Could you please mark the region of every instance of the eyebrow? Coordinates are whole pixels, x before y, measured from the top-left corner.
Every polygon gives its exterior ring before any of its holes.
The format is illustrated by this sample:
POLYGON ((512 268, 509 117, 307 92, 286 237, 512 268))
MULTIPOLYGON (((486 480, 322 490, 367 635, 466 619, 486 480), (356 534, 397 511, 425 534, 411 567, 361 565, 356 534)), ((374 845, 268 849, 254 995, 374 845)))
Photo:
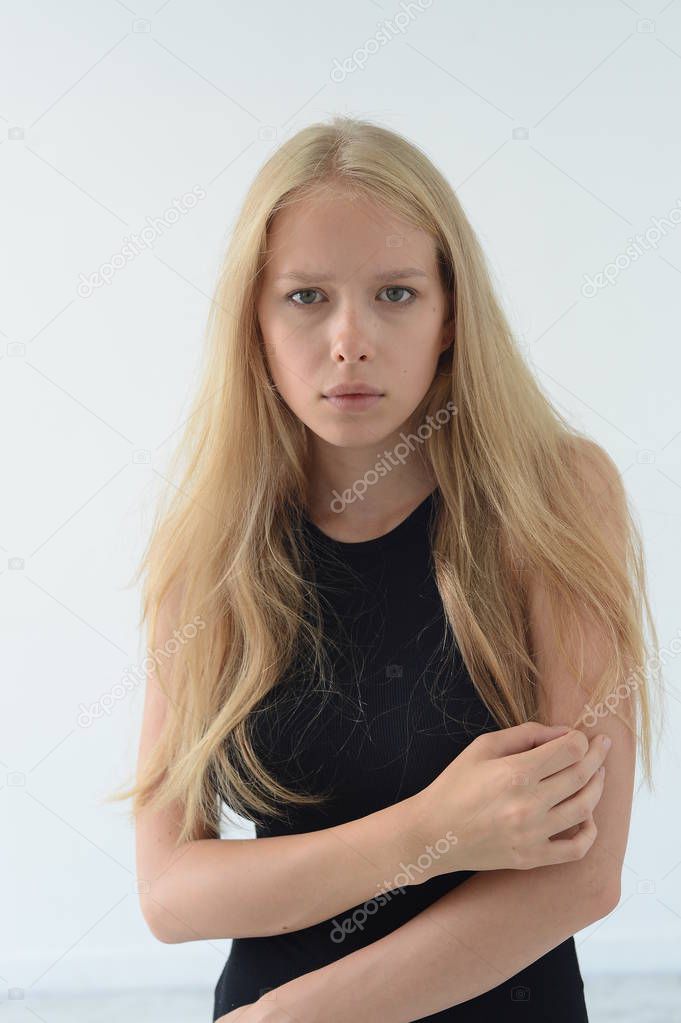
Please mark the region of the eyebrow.
MULTIPOLYGON (((292 270, 278 274, 273 280, 277 281, 293 279, 302 281, 308 283, 333 281, 333 276, 327 272, 313 273, 307 271, 292 270)), ((424 271, 416 267, 405 267, 407 268, 389 269, 382 269, 378 271, 373 275, 375 280, 384 279, 397 279, 409 277, 428 277, 429 275, 424 271)))

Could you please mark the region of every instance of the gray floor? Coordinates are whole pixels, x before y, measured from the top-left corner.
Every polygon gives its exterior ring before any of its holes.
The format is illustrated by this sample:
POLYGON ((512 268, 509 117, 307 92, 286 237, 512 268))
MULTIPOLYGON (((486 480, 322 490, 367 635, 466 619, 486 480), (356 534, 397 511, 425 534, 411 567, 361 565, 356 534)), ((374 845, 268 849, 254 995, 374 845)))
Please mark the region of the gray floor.
MULTIPOLYGON (((212 992, 177 989, 155 995, 144 992, 102 992, 99 996, 33 995, 26 1001, 9 998, 3 1008, 3 1020, 26 1023, 37 1020, 49 1023, 117 1023, 124 1019, 128 1023, 212 1023, 212 992)), ((611 975, 607 977, 585 977, 585 986, 590 1023, 681 1023, 681 976, 659 975, 617 976, 611 975)))

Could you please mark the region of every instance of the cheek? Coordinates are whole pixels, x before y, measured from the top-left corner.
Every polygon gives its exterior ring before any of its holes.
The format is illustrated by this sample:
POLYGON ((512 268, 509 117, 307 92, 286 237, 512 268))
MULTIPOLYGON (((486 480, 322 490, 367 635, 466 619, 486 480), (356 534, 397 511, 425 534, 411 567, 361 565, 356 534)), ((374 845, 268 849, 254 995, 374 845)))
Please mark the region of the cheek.
POLYGON ((425 332, 411 331, 403 343, 394 346, 392 353, 395 357, 390 360, 400 373, 412 379, 419 379, 431 372, 438 359, 439 352, 436 341, 432 340, 425 332))
POLYGON ((275 362, 282 372, 301 373, 305 371, 311 371, 319 360, 318 350, 300 333, 291 334, 290 330, 281 335, 269 349, 271 360, 275 362))
POLYGON ((320 377, 320 360, 311 345, 306 344, 304 339, 299 336, 291 337, 290 334, 266 346, 266 354, 272 376, 281 394, 292 408, 300 411, 315 399, 321 388, 316 384, 320 377))
POLYGON ((285 315, 266 306, 258 314, 264 353, 273 374, 283 370, 288 366, 295 366, 300 357, 302 347, 300 343, 300 334, 285 315))

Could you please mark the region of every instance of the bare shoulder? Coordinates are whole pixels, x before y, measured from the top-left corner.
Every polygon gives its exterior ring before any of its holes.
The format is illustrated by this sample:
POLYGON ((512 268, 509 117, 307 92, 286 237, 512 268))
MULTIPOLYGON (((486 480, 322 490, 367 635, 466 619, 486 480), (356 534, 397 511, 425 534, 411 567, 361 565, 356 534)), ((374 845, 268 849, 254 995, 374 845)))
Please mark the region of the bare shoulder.
MULTIPOLYGON (((566 651, 559 640, 556 614, 561 614, 563 609, 550 600, 546 581, 538 571, 525 575, 525 593, 530 633, 535 661, 539 670, 541 700, 552 715, 559 715, 558 720, 573 723, 584 710, 584 702, 605 665, 609 647, 602 629, 582 607, 578 607, 580 632, 566 637, 568 651, 585 664, 585 671, 580 683, 569 669, 564 656, 566 651)), ((602 559, 626 573, 627 499, 619 471, 610 456, 595 442, 579 440, 570 449, 570 460, 581 495, 584 509, 590 513, 591 522, 596 531, 593 543, 602 559)))
POLYGON ((617 466, 608 453, 594 441, 580 438, 574 442, 571 448, 571 463, 574 470, 577 483, 582 489, 584 497, 601 522, 605 530, 615 537, 620 534, 625 525, 627 498, 621 475, 617 466))

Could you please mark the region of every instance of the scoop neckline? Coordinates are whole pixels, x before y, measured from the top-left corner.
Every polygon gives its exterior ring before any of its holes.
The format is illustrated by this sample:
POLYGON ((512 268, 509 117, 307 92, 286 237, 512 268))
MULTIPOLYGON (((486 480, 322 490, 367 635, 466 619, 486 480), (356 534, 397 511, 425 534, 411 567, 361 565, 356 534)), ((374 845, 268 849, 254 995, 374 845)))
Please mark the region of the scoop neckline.
POLYGON ((317 539, 336 551, 351 554, 356 552, 364 554, 370 552, 382 550, 403 541, 409 533, 418 526, 430 511, 438 491, 437 487, 403 519, 389 531, 376 537, 361 541, 344 541, 333 538, 324 532, 303 513, 302 519, 305 526, 313 535, 317 539))

